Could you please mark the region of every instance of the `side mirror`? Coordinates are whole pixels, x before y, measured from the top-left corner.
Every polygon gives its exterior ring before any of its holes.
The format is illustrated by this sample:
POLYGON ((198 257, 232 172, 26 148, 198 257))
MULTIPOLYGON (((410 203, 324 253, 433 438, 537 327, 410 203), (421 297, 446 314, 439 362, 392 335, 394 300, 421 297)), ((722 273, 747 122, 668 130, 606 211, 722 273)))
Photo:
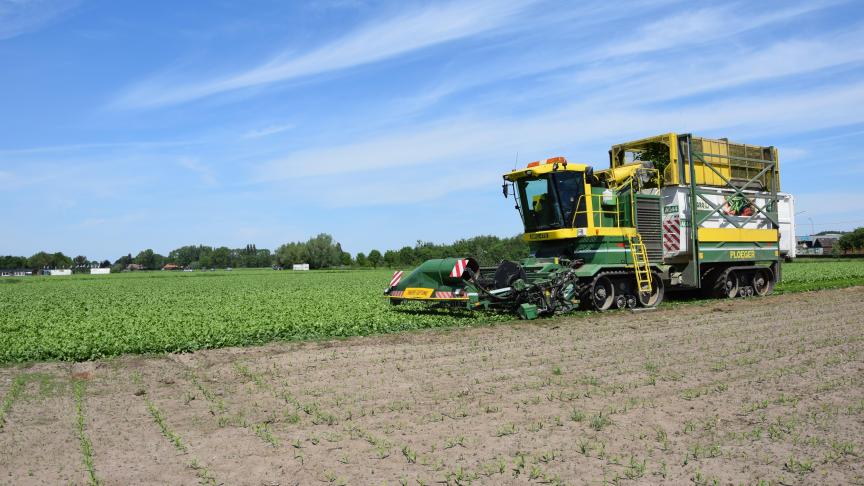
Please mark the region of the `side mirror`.
POLYGON ((502 184, 502 191, 505 198, 508 198, 509 194, 509 187, 507 183, 503 183, 505 184, 502 184))

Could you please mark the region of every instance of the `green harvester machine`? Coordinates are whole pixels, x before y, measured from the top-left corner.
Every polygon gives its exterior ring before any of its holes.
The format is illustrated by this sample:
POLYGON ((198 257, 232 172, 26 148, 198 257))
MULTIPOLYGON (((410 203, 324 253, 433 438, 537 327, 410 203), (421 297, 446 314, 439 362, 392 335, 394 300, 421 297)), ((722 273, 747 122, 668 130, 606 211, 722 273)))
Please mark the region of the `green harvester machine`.
POLYGON ((661 303, 666 291, 702 289, 705 293, 724 298, 768 295, 781 277, 781 260, 794 257, 794 210, 792 196, 780 192, 778 153, 774 147, 754 146, 681 134, 670 133, 613 146, 609 152, 610 168, 595 172, 590 165, 571 163, 561 156, 536 162, 503 175, 503 197, 513 197, 522 220, 531 256, 518 262, 504 261, 493 267, 482 267, 470 256, 429 260, 410 272, 395 271, 385 294, 393 305, 417 300, 438 306, 516 312, 523 319, 570 312, 580 308, 602 311, 614 308, 654 307, 661 303))

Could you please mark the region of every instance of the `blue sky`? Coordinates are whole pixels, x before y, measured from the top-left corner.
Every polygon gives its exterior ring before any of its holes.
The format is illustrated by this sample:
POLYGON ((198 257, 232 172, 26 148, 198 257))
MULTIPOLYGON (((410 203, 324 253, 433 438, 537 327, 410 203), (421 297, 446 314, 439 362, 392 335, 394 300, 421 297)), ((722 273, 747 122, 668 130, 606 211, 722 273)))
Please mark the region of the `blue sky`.
POLYGON ((31 254, 42 249, 103 259, 150 248, 163 253, 185 244, 270 247, 328 231, 350 252, 395 248, 421 240, 444 242, 479 234, 513 235, 521 231, 517 214, 500 193, 500 174, 528 161, 559 155, 603 168, 612 143, 672 131, 780 147, 783 190, 797 196, 799 234, 822 230, 864 225, 864 155, 864 6, 858 1, 697 2, 668 0, 627 2, 479 1, 138 2, 49 0, 0 0, 0 202, 4 224, 0 254, 31 254))

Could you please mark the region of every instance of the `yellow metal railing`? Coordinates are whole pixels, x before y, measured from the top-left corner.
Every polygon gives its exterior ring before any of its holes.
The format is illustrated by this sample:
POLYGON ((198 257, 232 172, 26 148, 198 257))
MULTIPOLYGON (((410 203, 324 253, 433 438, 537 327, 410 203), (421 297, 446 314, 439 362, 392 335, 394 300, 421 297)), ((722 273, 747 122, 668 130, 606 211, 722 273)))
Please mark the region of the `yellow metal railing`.
MULTIPOLYGON (((579 211, 574 211, 570 226, 574 228, 577 216, 584 214, 589 222, 589 227, 620 227, 620 197, 616 192, 615 197, 615 209, 603 209, 603 194, 593 194, 587 195, 591 198, 591 209, 589 210, 587 206, 585 210, 579 211), (614 225, 608 226, 604 225, 604 215, 611 216, 614 220, 614 225), (594 204, 595 202, 593 198, 598 198, 598 204, 594 204), (600 206, 601 209, 593 209, 600 206), (601 216, 595 219, 595 215, 601 216)), ((576 208, 578 209, 584 201, 588 201, 582 193, 577 201, 576 208)))
MULTIPOLYGON (((571 221, 570 227, 575 227, 576 218, 580 215, 585 214, 595 227, 608 227, 604 222, 604 216, 610 216, 614 221, 614 227, 621 227, 621 211, 620 200, 621 196, 620 192, 624 189, 629 189, 630 198, 631 222, 632 224, 636 214, 636 194, 642 186, 636 178, 640 176, 640 173, 647 173, 649 177, 649 181, 653 181, 659 189, 661 180, 659 171, 655 169, 644 168, 640 168, 638 172, 624 180, 616 186, 609 189, 613 191, 615 199, 615 209, 602 209, 603 207, 608 205, 603 204, 603 194, 590 194, 592 210, 587 209, 580 211, 574 211, 571 221), (600 217, 596 219, 595 215, 600 217), (593 209, 597 207, 601 209, 593 209)), ((577 201, 576 208, 579 208, 586 199, 583 193, 577 201)))

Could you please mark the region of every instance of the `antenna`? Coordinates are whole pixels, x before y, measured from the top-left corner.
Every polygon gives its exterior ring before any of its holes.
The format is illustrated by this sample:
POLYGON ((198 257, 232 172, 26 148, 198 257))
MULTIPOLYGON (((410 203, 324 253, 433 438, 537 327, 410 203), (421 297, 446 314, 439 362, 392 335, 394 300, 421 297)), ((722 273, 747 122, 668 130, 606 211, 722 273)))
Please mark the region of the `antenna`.
POLYGON ((518 166, 518 150, 515 155, 514 168, 514 170, 516 170, 518 166))

